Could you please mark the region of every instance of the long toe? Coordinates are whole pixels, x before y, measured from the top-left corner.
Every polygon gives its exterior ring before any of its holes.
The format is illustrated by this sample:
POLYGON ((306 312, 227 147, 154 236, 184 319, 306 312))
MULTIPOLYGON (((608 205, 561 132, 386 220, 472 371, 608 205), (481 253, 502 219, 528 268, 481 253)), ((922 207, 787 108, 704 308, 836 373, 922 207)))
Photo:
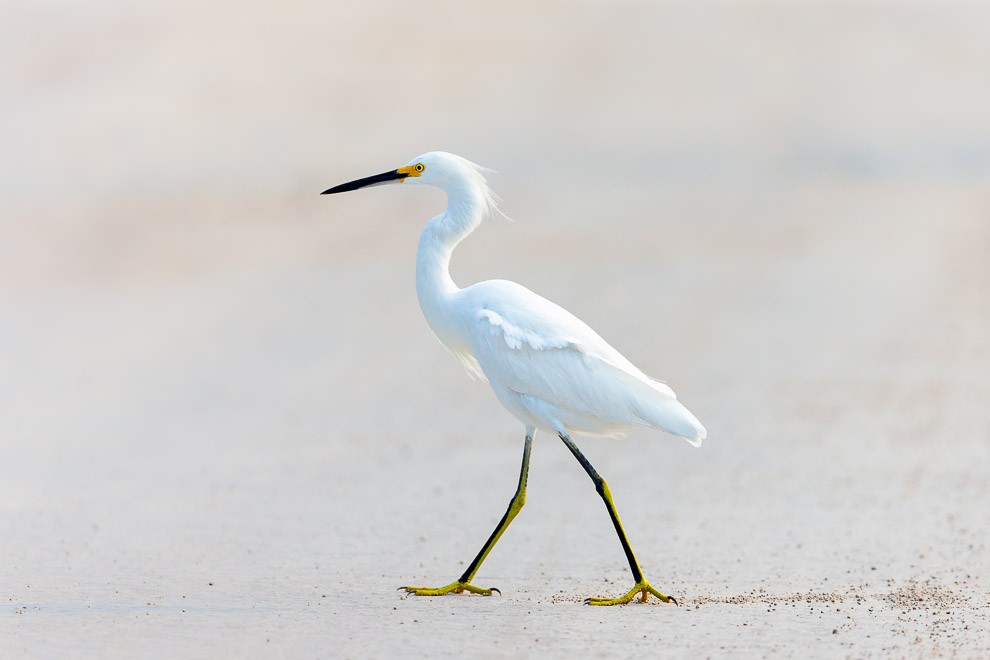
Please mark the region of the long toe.
POLYGON ((630 591, 623 595, 615 598, 601 598, 595 597, 589 598, 584 601, 586 604, 596 606, 607 606, 625 604, 629 603, 638 596, 641 602, 647 603, 650 593, 663 602, 667 603, 672 602, 676 605, 677 601, 673 598, 666 595, 653 588, 645 579, 636 584, 630 591))
POLYGON ((448 585, 434 588, 430 587, 404 586, 397 589, 404 592, 408 595, 425 596, 441 596, 453 593, 462 593, 466 591, 470 593, 487 596, 491 596, 495 592, 501 593, 498 589, 493 587, 488 589, 482 588, 466 583, 456 581, 448 585))

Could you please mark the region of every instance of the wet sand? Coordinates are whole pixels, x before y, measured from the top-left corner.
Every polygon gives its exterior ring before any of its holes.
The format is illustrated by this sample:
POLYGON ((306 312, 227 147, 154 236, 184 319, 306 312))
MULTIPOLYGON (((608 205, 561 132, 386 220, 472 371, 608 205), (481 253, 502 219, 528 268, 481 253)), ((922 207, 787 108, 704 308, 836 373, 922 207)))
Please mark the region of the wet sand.
POLYGON ((0 657, 170 657, 623 656, 664 653, 684 657, 984 656, 990 653, 990 414, 990 121, 990 91, 984 82, 990 15, 977 5, 767 6, 605 4, 487 16, 453 3, 424 7, 391 2, 360 10, 297 3, 275 10, 187 5, 143 9, 105 1, 93 9, 13 7, 2 22, 3 100, 11 109, 0 212, 0 346, 0 657), (608 482, 646 576, 682 604, 588 608, 584 597, 624 593, 632 584, 608 517, 586 475, 556 438, 536 437, 527 504, 486 562, 475 583, 500 587, 502 597, 402 598, 402 584, 445 584, 460 574, 501 516, 516 484, 523 428, 435 342, 418 310, 412 281, 417 232, 444 201, 435 191, 380 188, 328 199, 315 194, 331 185, 396 166, 433 147, 455 151, 500 171, 490 178, 513 222, 489 221, 456 252, 452 271, 460 285, 498 276, 519 281, 576 313, 645 371, 668 382, 710 431, 701 449, 649 432, 577 442, 608 482))

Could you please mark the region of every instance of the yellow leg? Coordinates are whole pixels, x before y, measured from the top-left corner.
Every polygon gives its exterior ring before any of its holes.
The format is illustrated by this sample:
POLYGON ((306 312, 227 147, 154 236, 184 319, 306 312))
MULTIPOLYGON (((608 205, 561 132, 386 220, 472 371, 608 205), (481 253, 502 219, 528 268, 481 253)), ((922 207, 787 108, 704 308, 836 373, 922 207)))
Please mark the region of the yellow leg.
POLYGON ((529 465, 532 441, 533 429, 527 429, 524 448, 524 452, 518 486, 506 512, 482 548, 461 577, 456 581, 446 586, 436 588, 409 586, 399 587, 400 591, 419 596, 440 596, 452 593, 461 593, 465 591, 481 595, 491 595, 495 592, 501 594, 499 590, 493 587, 486 589, 469 584, 484 561, 505 530, 525 504, 529 465))
POLYGON ((624 595, 616 598, 589 598, 585 600, 585 604, 603 606, 629 603, 639 594, 641 602, 647 602, 650 593, 666 603, 671 601, 676 605, 677 601, 653 588, 645 578, 632 550, 616 510, 612 496, 605 480, 601 477, 583 454, 567 435, 562 433, 560 437, 594 482, 597 490, 605 504, 624 551, 636 584, 631 590, 624 595))

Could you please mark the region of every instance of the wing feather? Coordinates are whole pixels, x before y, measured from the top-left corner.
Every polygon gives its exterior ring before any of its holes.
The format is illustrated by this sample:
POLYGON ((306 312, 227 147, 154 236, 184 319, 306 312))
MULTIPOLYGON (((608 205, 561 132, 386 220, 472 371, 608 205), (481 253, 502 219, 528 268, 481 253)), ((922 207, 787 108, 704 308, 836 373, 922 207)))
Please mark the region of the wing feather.
POLYGON ((562 308, 512 282, 484 282, 486 290, 470 292, 479 297, 476 316, 471 326, 473 351, 479 365, 490 381, 529 399, 542 402, 541 409, 551 411, 558 423, 572 430, 611 434, 625 426, 640 425, 653 426, 697 442, 704 436, 704 429, 693 415, 676 400, 676 396, 668 386, 645 375, 585 324, 562 308))

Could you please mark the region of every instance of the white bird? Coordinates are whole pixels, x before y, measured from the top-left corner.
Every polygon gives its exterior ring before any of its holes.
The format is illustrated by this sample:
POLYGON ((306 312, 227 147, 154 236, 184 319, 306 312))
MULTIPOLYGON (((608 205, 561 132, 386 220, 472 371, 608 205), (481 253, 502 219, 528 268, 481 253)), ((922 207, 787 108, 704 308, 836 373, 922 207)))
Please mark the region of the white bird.
POLYGON ((665 602, 677 601, 653 588, 643 575, 623 529, 607 484, 570 439, 573 433, 615 436, 634 426, 657 428, 699 446, 707 431, 666 384, 648 377, 582 321, 556 304, 509 280, 483 281, 461 290, 449 276, 449 263, 453 249, 479 225, 485 216, 497 211, 497 200, 483 176, 485 169, 461 157, 445 152, 429 152, 394 170, 333 187, 321 194, 340 193, 388 183, 423 184, 439 187, 447 194, 448 208, 427 222, 419 241, 416 269, 416 289, 422 312, 435 335, 472 374, 487 380, 502 404, 525 425, 525 443, 519 484, 506 513, 483 547, 459 580, 442 587, 399 587, 411 595, 432 596, 468 592, 490 596, 497 588, 484 589, 470 584, 487 555, 524 504, 532 440, 537 429, 558 435, 591 477, 606 506, 621 543, 635 581, 634 588, 619 598, 588 598, 586 604, 610 605, 630 602, 638 594, 644 603, 650 593, 665 602))

